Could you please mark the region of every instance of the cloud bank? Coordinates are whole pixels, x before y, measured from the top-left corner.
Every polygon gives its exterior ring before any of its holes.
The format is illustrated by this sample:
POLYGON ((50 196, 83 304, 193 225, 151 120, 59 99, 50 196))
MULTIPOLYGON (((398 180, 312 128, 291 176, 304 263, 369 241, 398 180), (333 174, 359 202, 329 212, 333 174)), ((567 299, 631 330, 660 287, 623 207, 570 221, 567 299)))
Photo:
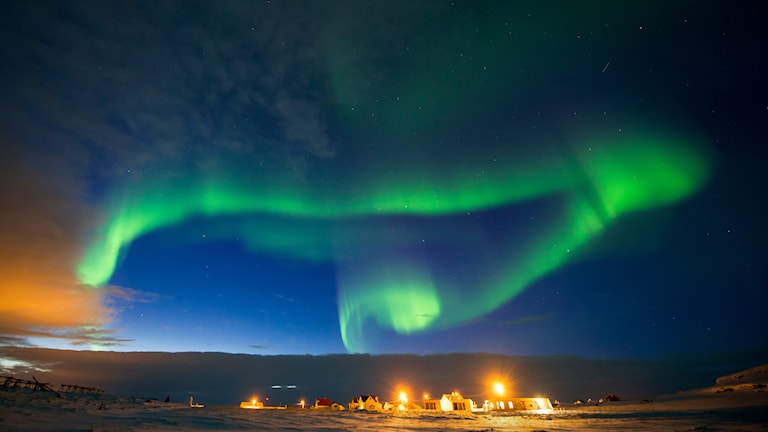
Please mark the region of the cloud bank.
POLYGON ((523 396, 539 395, 570 402, 578 398, 599 398, 613 392, 626 399, 642 399, 679 390, 711 386, 717 377, 767 362, 767 350, 676 357, 650 360, 623 360, 591 359, 567 356, 529 357, 490 354, 384 355, 265 356, 219 353, 93 352, 1 347, 0 356, 16 362, 2 372, 18 375, 29 372, 42 381, 98 387, 115 394, 163 399, 167 396, 180 403, 192 396, 207 403, 233 405, 256 396, 263 400, 269 396, 272 403, 296 403, 299 399, 312 400, 318 397, 329 397, 344 403, 358 394, 377 393, 384 400, 394 400, 402 389, 419 399, 425 391, 433 396, 459 389, 465 396, 481 400, 490 396, 492 382, 499 380, 506 382, 512 393, 523 396), (282 389, 273 389, 272 385, 281 385, 282 389), (296 390, 286 389, 295 384, 296 390))

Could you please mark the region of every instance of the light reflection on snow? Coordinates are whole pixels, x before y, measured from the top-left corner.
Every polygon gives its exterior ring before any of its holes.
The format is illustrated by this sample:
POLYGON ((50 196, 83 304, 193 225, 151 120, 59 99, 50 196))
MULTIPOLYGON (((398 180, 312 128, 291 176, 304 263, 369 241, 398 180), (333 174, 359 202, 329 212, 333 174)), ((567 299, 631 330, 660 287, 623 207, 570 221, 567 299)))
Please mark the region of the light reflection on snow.
POLYGON ((11 408, 3 420, 8 430, 32 430, 73 429, 132 429, 140 426, 141 430, 153 431, 168 430, 170 424, 174 430, 258 430, 262 431, 297 430, 375 431, 382 430, 415 431, 439 430, 444 431, 474 431, 483 430, 506 431, 531 430, 568 431, 617 430, 695 430, 706 426, 707 430, 764 430, 765 416, 763 406, 742 406, 716 410, 708 409, 686 409, 684 404, 674 403, 651 406, 634 404, 556 410, 550 415, 501 415, 458 413, 386 413, 345 411, 341 412, 307 409, 277 410, 247 410, 226 406, 207 406, 202 409, 190 409, 186 404, 154 402, 149 404, 142 398, 95 397, 66 395, 53 397, 46 393, 26 391, 0 391, 0 408, 11 408))

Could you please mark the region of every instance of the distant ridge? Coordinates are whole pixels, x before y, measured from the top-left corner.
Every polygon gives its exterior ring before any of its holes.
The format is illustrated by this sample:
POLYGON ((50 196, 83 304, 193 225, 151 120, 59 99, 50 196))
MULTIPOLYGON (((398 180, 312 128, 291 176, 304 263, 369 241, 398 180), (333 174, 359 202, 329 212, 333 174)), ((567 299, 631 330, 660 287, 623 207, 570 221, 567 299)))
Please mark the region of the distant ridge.
POLYGON ((723 376, 716 379, 716 385, 721 386, 748 383, 768 383, 768 364, 758 366, 728 375, 723 376))

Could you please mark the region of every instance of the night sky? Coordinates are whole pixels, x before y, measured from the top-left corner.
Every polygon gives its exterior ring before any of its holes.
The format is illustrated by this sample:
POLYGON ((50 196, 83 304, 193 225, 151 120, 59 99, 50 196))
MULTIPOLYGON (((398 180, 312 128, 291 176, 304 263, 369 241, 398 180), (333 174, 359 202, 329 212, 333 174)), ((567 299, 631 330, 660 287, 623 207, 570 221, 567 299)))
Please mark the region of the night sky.
POLYGON ((238 2, 28 1, 4 5, 0 23, 0 344, 119 351, 212 351, 264 354, 485 352, 530 355, 568 354, 596 358, 648 358, 683 353, 715 353, 767 347, 768 183, 765 178, 768 135, 766 2, 708 2, 248 1, 238 2))

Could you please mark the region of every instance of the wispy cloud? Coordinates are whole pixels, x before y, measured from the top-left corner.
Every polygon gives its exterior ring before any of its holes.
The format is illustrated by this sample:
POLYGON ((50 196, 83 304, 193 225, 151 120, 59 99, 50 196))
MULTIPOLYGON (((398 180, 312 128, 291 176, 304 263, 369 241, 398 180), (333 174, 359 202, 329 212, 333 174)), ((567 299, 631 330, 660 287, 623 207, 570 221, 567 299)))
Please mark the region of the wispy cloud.
POLYGON ((12 87, 26 90, 10 94, 3 112, 38 138, 46 134, 57 139, 46 146, 40 139, 36 144, 60 154, 65 150, 84 159, 85 167, 109 179, 121 178, 130 168, 135 178, 147 169, 204 170, 220 158, 255 161, 267 158, 285 163, 302 154, 325 158, 335 155, 325 114, 329 98, 320 85, 323 66, 316 59, 320 22, 302 8, 257 5, 251 2, 229 3, 224 14, 221 8, 170 2, 156 5, 142 4, 110 4, 50 4, 46 20, 35 20, 39 10, 19 6, 15 12, 29 24, 18 37, 26 47, 10 53, 14 66, 7 78, 12 87))
POLYGON ((266 350, 270 348, 269 346, 265 345, 258 344, 254 344, 249 346, 251 348, 259 350, 266 350))
POLYGON ((13 335, 0 334, 0 346, 8 345, 15 346, 25 346, 30 347, 35 346, 29 342, 25 337, 13 335))
POLYGON ((106 295, 108 296, 110 301, 134 302, 143 303, 152 303, 156 302, 160 299, 161 295, 157 293, 146 292, 125 287, 121 287, 112 285, 107 287, 101 288, 106 291, 106 295))

